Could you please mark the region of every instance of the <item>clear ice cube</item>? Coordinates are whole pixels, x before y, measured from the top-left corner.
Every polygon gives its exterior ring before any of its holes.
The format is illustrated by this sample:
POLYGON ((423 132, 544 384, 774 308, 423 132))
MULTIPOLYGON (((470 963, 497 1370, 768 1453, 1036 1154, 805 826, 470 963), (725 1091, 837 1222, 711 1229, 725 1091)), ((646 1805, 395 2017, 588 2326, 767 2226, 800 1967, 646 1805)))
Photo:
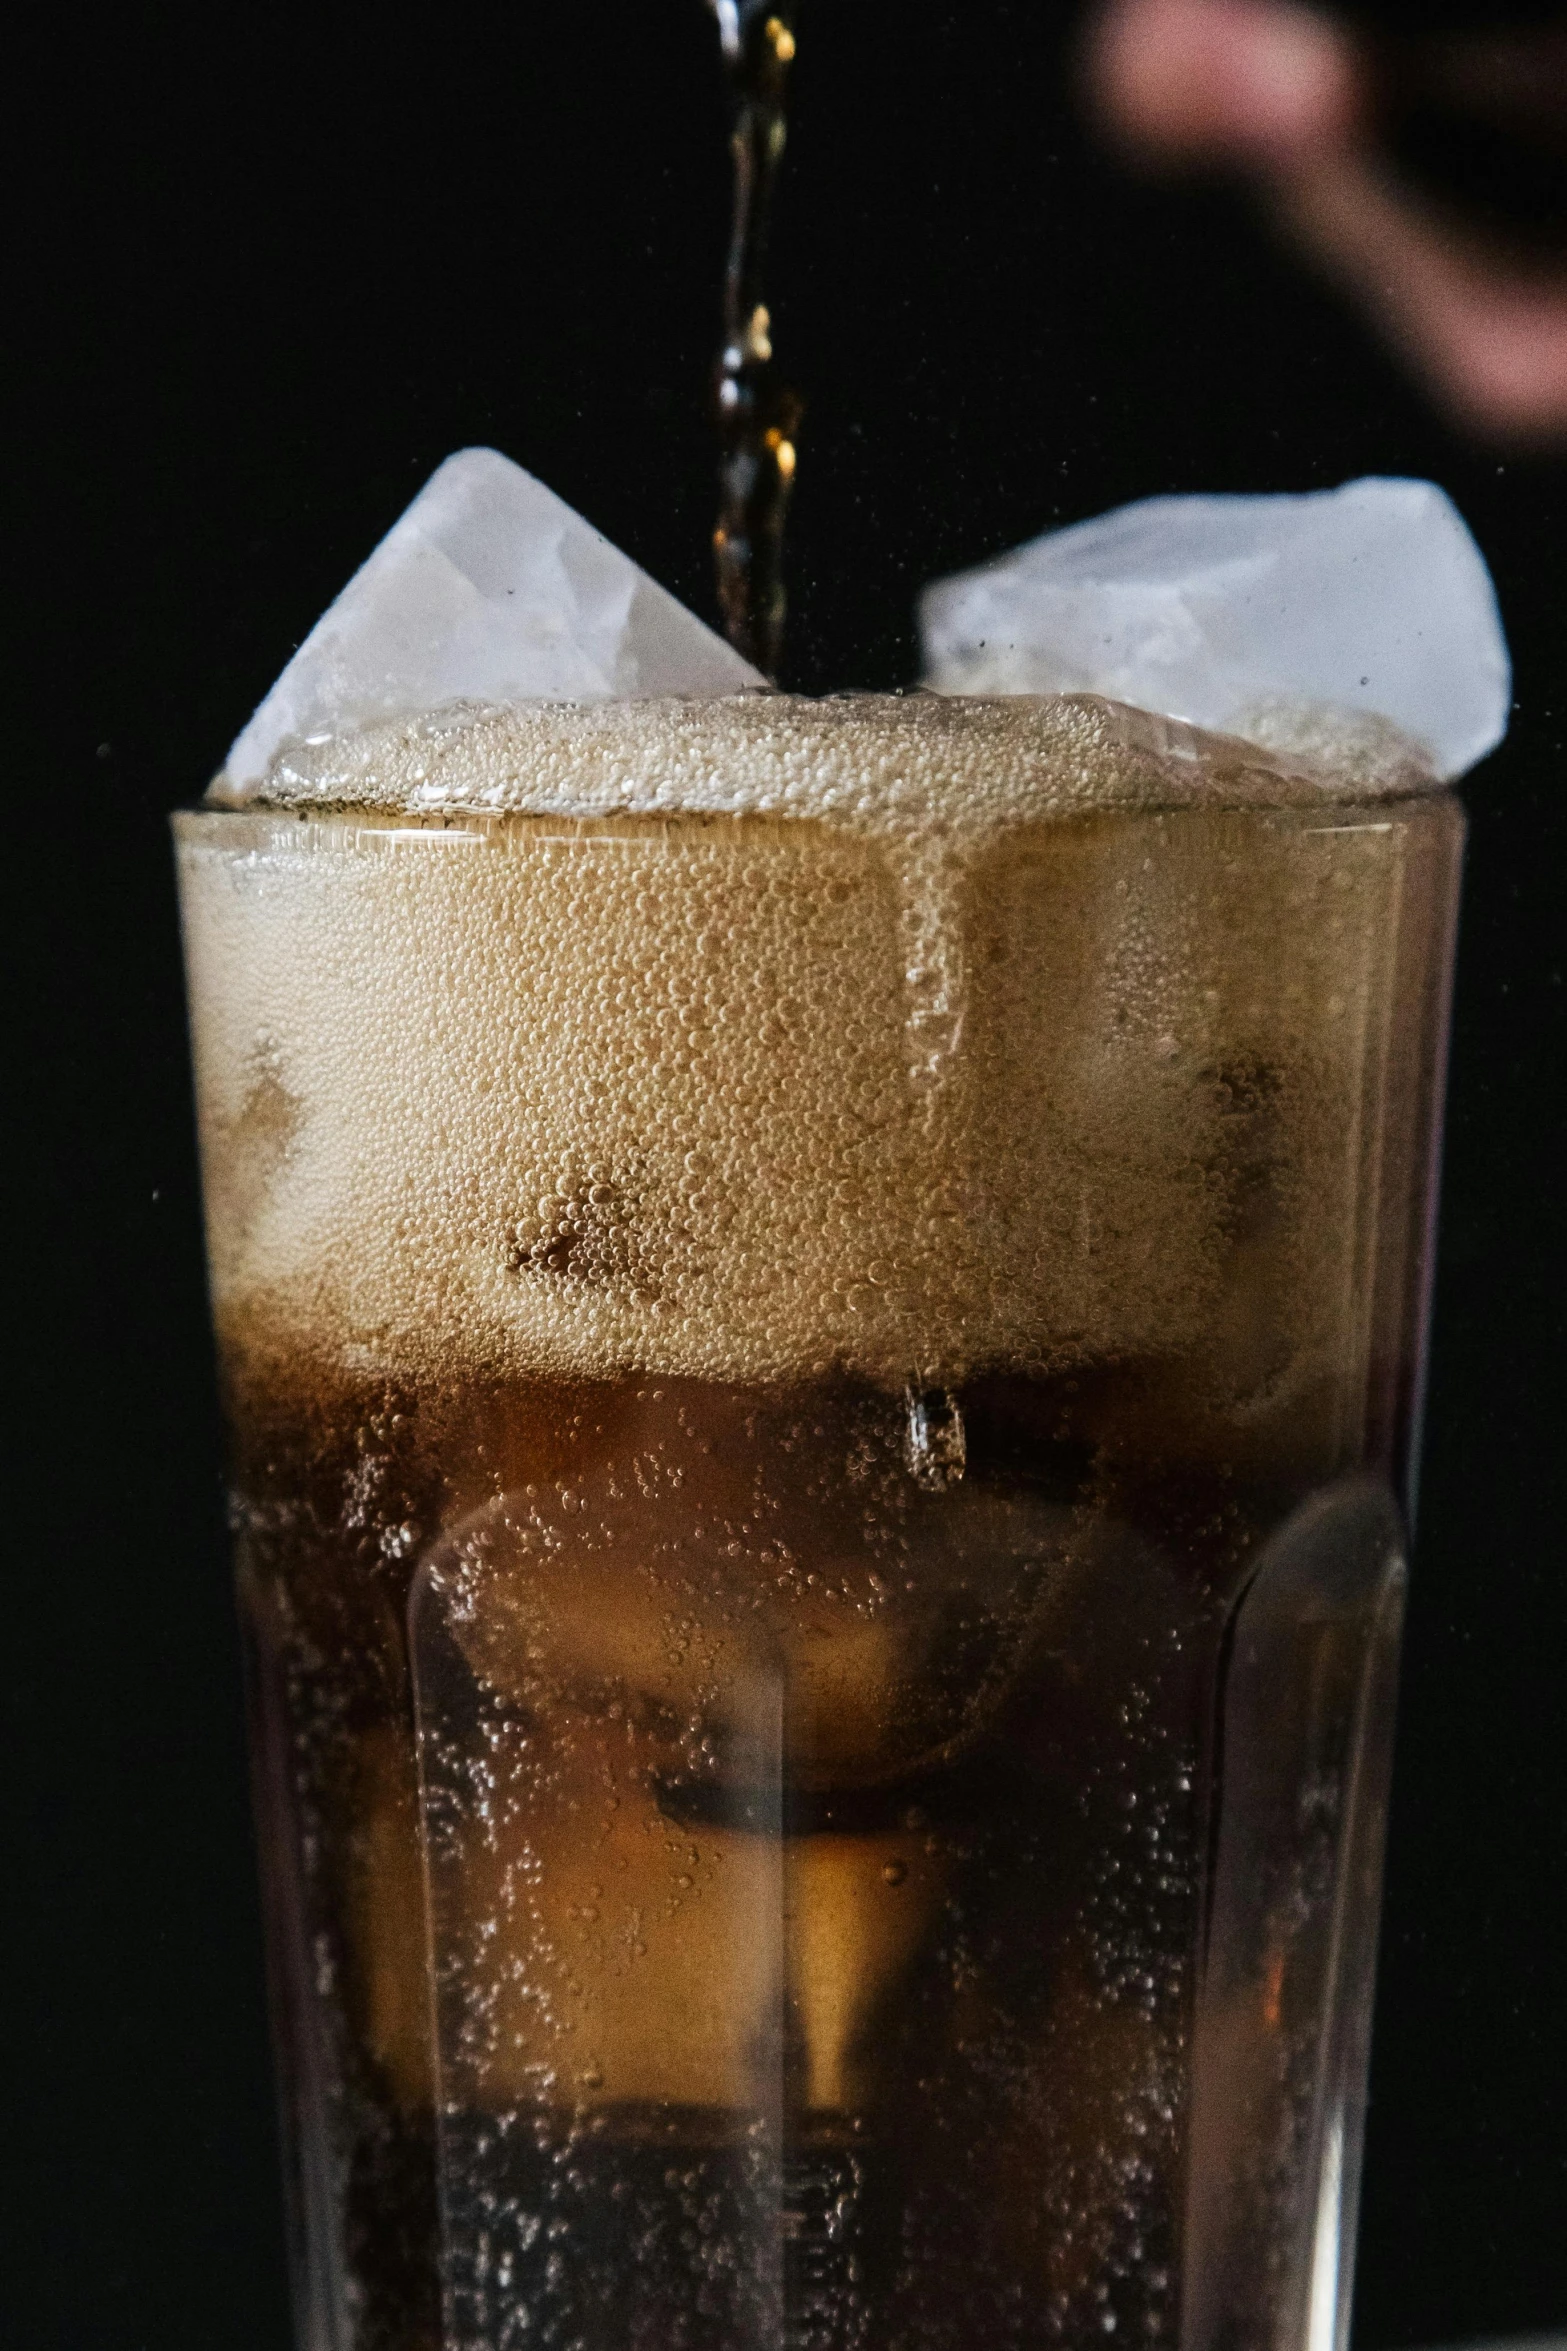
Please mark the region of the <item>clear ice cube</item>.
POLYGON ((919 608, 928 684, 941 691, 974 694, 1090 691, 1170 716, 1288 748, 1331 744, 1336 718, 1351 735, 1384 720, 1425 748, 1441 775, 1462 774, 1503 737, 1510 703, 1510 664, 1494 590, 1482 555, 1452 501, 1434 483, 1370 477, 1319 494, 1158 496, 1037 538, 984 566, 931 584, 919 608))
POLYGON ((766 684, 758 672, 541 483, 496 451, 474 447, 447 458, 310 633, 230 750, 225 773, 233 797, 257 790, 278 750, 284 745, 462 701, 593 700, 675 693, 715 694, 766 684))

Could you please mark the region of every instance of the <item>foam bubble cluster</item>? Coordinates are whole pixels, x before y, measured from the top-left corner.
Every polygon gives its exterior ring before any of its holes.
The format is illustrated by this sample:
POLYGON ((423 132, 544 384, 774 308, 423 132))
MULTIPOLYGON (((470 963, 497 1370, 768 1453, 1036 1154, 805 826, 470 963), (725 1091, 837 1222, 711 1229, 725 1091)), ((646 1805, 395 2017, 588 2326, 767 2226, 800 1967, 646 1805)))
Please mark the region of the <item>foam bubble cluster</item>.
POLYGON ((603 1377, 638 1368, 748 1383, 848 1371, 891 1385, 953 1382, 990 1367, 1193 1350, 1261 1393, 1342 1346, 1354 1255, 1367 1056, 1385 1049, 1402 838, 1393 778, 1332 776, 1085 697, 1012 703, 749 696, 723 700, 449 713, 287 753, 263 809, 179 819, 215 1293, 221 1325, 235 1342, 326 1351, 350 1370, 603 1377))
MULTIPOLYGON (((933 826, 968 838, 1027 819, 1094 810, 1216 804, 1256 807, 1417 791, 1436 782, 1422 749, 1387 725, 1353 738, 1261 746, 1091 695, 846 695, 814 700, 764 693, 594 703, 531 702, 495 707, 460 705, 284 748, 274 759, 260 797, 268 806, 588 816, 659 812, 810 816, 836 828, 905 836, 933 826)), ((207 798, 215 805, 254 805, 254 788, 217 777, 207 798)))

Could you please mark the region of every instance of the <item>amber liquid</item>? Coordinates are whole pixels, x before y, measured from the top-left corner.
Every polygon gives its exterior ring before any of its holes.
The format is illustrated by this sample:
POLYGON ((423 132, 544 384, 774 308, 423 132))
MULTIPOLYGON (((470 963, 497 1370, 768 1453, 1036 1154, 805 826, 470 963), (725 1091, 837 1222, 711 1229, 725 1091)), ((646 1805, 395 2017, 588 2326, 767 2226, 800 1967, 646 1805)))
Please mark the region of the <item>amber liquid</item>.
POLYGON ((299 1885, 284 1896, 300 2011, 311 2009, 357 2347, 409 2351, 440 2342, 441 2201, 452 2340, 508 2343, 517 2313, 540 2345, 1026 2344, 1173 2333, 1178 2308, 1186 2080, 1221 1647, 1256 1543, 1323 1471, 1283 1441, 1238 1466, 1151 1362, 1042 1381, 993 1378, 940 1402, 841 1384, 771 1392, 645 1379, 447 1397, 383 1393, 250 1399, 243 1507, 246 1593, 275 1772, 263 1842, 299 1885), (429 1835, 436 2050, 428 2010, 420 1797, 429 1835))

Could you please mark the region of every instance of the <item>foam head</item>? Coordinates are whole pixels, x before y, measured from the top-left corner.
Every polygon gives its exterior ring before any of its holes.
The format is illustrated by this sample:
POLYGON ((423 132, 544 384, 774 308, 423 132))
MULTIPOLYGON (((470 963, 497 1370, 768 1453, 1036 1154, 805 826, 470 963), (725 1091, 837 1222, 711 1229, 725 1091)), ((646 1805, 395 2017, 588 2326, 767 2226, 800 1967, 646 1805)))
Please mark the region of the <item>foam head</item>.
POLYGON ((617 1377, 632 1369, 751 1384, 850 1372, 892 1389, 957 1382, 984 1369, 1142 1356, 1216 1363, 1295 1411, 1345 1343, 1368 1058, 1385 1021, 1406 837, 1421 778, 1328 779, 1102 701, 742 695, 707 701, 548 704, 395 723, 277 763, 266 810, 179 820, 216 1306, 227 1346, 414 1378, 617 1377), (1283 1189, 1274 1224, 1237 1209, 1276 1166, 1283 1189))
POLYGON ((1363 744, 1386 724, 1425 747, 1442 776, 1462 774, 1503 737, 1511 695, 1509 658, 1491 581, 1481 553, 1451 500, 1428 481, 1370 478, 1307 495, 1160 497, 1039 537, 984 567, 934 583, 920 600, 928 681, 940 690, 970 694, 1090 691, 1282 748, 1363 744))
POLYGON ((753 668, 541 483, 494 450, 475 448, 448 457, 313 629, 232 747, 224 772, 233 798, 256 794, 279 748, 459 701, 586 700, 678 693, 721 694, 766 684, 753 668))

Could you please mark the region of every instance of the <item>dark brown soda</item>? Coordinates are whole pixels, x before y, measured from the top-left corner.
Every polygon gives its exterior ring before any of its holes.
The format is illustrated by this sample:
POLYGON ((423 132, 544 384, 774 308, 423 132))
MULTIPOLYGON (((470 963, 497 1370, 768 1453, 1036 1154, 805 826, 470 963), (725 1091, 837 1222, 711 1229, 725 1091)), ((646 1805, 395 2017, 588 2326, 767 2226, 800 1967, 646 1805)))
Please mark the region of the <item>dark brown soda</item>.
POLYGON ((1122 1361, 899 1395, 842 1379, 769 1390, 646 1377, 422 1391, 234 1356, 238 1528, 255 1682, 277 2006, 292 2097, 303 2290, 337 2299, 352 2351, 435 2351, 446 2319, 461 2344, 836 2351, 1174 2340, 1179 2326, 1188 2069, 1225 1631, 1260 1541, 1337 1467, 1281 1425, 1241 1442, 1166 1363, 1122 1361), (536 1984, 553 1967, 586 2020, 565 2066, 541 2065, 536 1984), (733 1950, 778 1936, 777 1997, 737 1992, 744 1969, 703 1968, 716 1923, 733 1950), (688 2049, 663 2049, 669 2016, 694 1982, 709 2009, 688 2049), (652 1872, 664 1886, 651 1956, 628 1960, 652 1872), (733 2096, 714 2098, 704 2050, 739 2050, 733 2096), (629 1855, 636 1897, 617 1895, 615 1854, 629 1855), (530 1855, 527 1901, 500 1895, 530 1855), (645 2026, 623 1991, 644 1970, 645 2026), (424 1733, 423 1854, 415 1680, 424 1733))

